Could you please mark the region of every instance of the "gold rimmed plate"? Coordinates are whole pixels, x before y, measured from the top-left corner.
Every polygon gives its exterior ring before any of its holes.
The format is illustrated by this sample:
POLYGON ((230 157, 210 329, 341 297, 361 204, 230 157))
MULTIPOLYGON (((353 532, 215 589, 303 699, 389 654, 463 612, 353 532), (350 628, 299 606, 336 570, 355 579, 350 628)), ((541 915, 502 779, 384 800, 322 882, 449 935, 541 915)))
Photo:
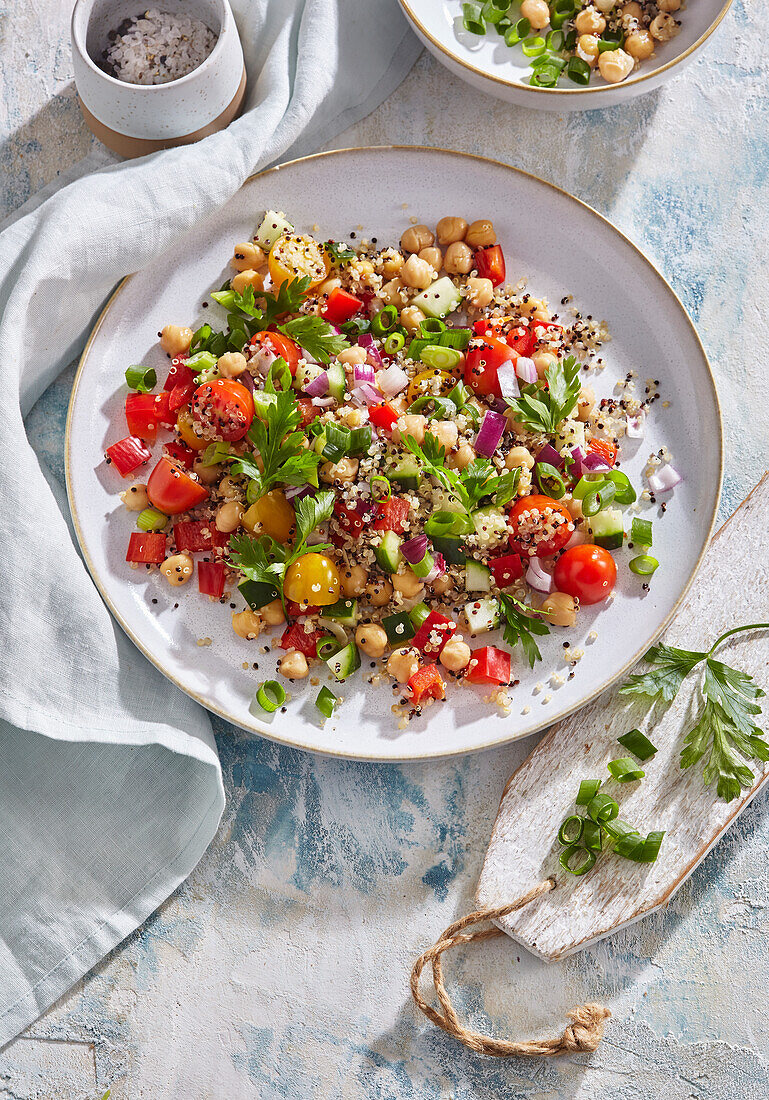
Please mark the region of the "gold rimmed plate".
POLYGON ((714 524, 722 475, 722 431, 717 395, 705 352, 689 317, 674 292, 642 253, 603 217, 553 185, 498 162, 443 150, 390 147, 337 151, 297 160, 253 177, 219 212, 178 242, 178 248, 121 284, 102 314, 84 352, 73 389, 67 425, 66 467, 69 498, 78 538, 93 578, 116 619, 140 649, 171 681, 210 710, 246 729, 299 748, 361 759, 400 760, 446 756, 481 749, 531 734, 578 708, 625 674, 670 621, 694 576, 714 524), (133 362, 156 366, 161 383, 168 367, 156 336, 165 323, 191 324, 205 317, 220 328, 226 317, 210 300, 210 289, 222 283, 234 243, 251 236, 265 208, 284 210, 299 229, 342 240, 354 233, 395 244, 412 217, 432 225, 445 214, 492 218, 505 250, 510 281, 526 276, 532 290, 556 305, 565 294, 574 295, 570 306, 607 322, 613 337, 604 350, 605 367, 592 381, 599 395, 610 395, 616 382, 635 369, 642 391, 646 377, 658 379, 663 398, 655 404, 645 438, 623 455, 623 467, 637 484, 648 454, 667 444, 685 480, 668 497, 667 513, 655 522, 655 554, 662 563, 647 592, 627 569, 628 551, 618 553, 620 578, 613 603, 602 610, 584 608, 575 629, 542 639, 543 661, 531 671, 516 651, 511 712, 505 715, 482 698, 487 691, 450 686, 449 698, 399 730, 389 681, 371 685, 368 663, 343 685, 331 685, 344 701, 323 725, 313 704, 325 675, 288 686, 287 710, 269 718, 252 705, 256 686, 275 673, 275 658, 264 650, 265 637, 249 642, 233 635, 230 607, 199 597, 195 580, 186 588, 170 589, 162 577, 130 569, 124 557, 134 518, 123 509, 118 494, 126 485, 102 459, 106 446, 125 435, 123 371, 133 362), (564 640, 585 652, 571 679, 563 655, 564 640))

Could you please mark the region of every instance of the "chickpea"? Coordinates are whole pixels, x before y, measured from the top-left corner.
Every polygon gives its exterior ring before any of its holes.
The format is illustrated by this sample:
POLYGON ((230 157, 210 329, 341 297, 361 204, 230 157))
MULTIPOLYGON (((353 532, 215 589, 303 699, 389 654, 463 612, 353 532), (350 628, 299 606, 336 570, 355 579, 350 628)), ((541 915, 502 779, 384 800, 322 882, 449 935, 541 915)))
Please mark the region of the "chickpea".
POLYGON ((521 7, 521 16, 529 20, 533 30, 538 30, 547 26, 550 21, 550 13, 548 5, 544 0, 523 0, 521 7))
POLYGON ((407 436, 412 436, 420 446, 424 441, 425 432, 427 424, 427 418, 421 414, 405 414, 399 418, 395 425, 395 429, 392 434, 396 442, 402 442, 407 436))
POLYGON ((367 572, 363 566, 356 564, 340 569, 341 588, 343 596, 348 597, 357 597, 362 595, 366 589, 368 578, 367 572))
POLYGON ((363 409, 348 406, 344 406, 337 411, 340 418, 348 427, 353 428, 361 427, 365 422, 367 417, 363 409))
POLYGON ((439 248, 435 246, 428 246, 418 252, 418 258, 429 264, 437 274, 443 268, 443 254, 439 248))
POLYGON ((174 356, 188 352, 193 335, 193 331, 189 328, 170 324, 163 327, 160 340, 161 347, 169 355, 174 356))
POLYGON ((449 462, 452 468, 459 470, 467 468, 476 458, 476 453, 473 447, 468 442, 464 442, 458 446, 457 451, 449 455, 449 462))
POLYGON ((547 616, 547 621, 557 626, 572 627, 576 624, 576 606, 573 597, 565 593, 555 592, 550 595, 543 601, 540 611, 547 616))
POLYGON ((202 457, 199 455, 193 462, 192 470, 203 484, 210 485, 214 484, 219 478, 224 468, 219 464, 208 466, 203 465, 202 457))
POLYGON ((255 270, 266 265, 267 261, 267 256, 260 246, 252 242, 244 242, 235 245, 234 254, 230 262, 239 272, 250 270, 255 270))
POLYGON ((394 250, 391 250, 384 255, 382 262, 382 274, 388 279, 395 277, 400 271, 404 262, 404 258, 402 254, 394 250))
POLYGON ((430 433, 438 440, 441 445, 445 447, 447 453, 457 444, 458 436, 458 427, 453 421, 445 420, 435 422, 430 425, 430 433))
MULTIPOLYGON (((484 219, 480 219, 471 223, 465 236, 465 242, 473 249, 490 246, 496 243, 496 235, 493 224, 490 220, 484 219)), ((548 5, 542 0, 540 1, 546 9, 548 5)), ((528 0, 528 2, 533 2, 533 0, 528 0)))
POLYGON ((422 310, 415 306, 408 306, 401 310, 399 316, 400 322, 410 335, 420 330, 421 322, 425 320, 426 316, 422 310))
POLYGON ((264 287, 264 281, 262 275, 253 270, 246 270, 241 272, 232 279, 230 284, 232 289, 241 295, 249 285, 253 288, 255 293, 259 293, 263 291, 264 287))
POLYGON ((423 225, 415 225, 407 229, 403 234, 400 241, 401 248, 408 253, 417 253, 422 249, 433 245, 435 238, 433 234, 427 226, 423 225))
POLYGON ((659 11, 667 13, 673 13, 678 11, 681 6, 681 0, 657 0, 657 7, 659 11))
POLYGON ((308 664, 305 655, 298 650, 290 649, 281 659, 278 667, 281 674, 285 677, 292 680, 305 678, 308 674, 308 664))
POLYGON ((395 590, 399 592, 404 598, 410 599, 414 597, 423 590, 423 583, 421 579, 417 577, 410 568, 406 568, 404 572, 400 572, 392 575, 392 584, 395 590))
POLYGON ((450 575, 443 574, 435 578, 431 584, 431 588, 436 595, 441 596, 446 594, 454 589, 454 582, 450 575))
POLYGON ((216 512, 215 525, 218 531, 225 533, 230 533, 236 530, 240 525, 244 509, 243 504, 237 501, 230 501, 220 505, 216 512))
POLYGON ((374 580, 368 584, 365 590, 369 600, 373 606, 378 607, 386 605, 391 600, 393 593, 392 585, 387 581, 374 580))
POLYGON ((594 6, 604 14, 607 14, 613 10, 616 6, 618 0, 593 0, 594 6))
POLYGON ((508 469, 522 467, 528 470, 532 470, 535 464, 535 459, 526 446, 514 446, 508 453, 505 460, 505 464, 508 469))
POLYGON ((192 558, 186 553, 178 553, 167 558, 160 567, 161 572, 172 586, 180 586, 188 582, 193 574, 194 568, 194 563, 192 558))
POLYGON ((386 304, 401 305, 403 298, 403 283, 400 278, 394 278, 382 285, 379 291, 379 298, 386 304))
POLYGON ((599 61, 599 41, 596 36, 588 34, 584 34, 577 40, 576 54, 593 69, 599 61))
POLYGON ((566 507, 569 513, 575 521, 583 518, 582 505, 581 501, 575 498, 571 498, 566 504, 566 507))
POLYGON ((282 603, 280 599, 275 599, 260 609, 260 614, 266 626, 275 626, 285 621, 285 616, 282 603))
POLYGON ((428 262, 421 260, 417 254, 412 254, 406 261, 401 271, 401 279, 408 286, 417 289, 423 290, 429 287, 436 273, 428 262))
POLYGON ((227 474, 220 482, 218 487, 220 495, 227 500, 243 500, 245 496, 243 485, 227 474))
POLYGON ((608 83, 617 83, 625 79, 630 73, 635 65, 631 56, 621 49, 607 51, 600 55, 598 65, 601 74, 608 83))
POLYGON ((447 273, 452 274, 467 274, 472 270, 474 263, 473 250, 464 242, 454 242, 447 247, 444 259, 444 267, 447 273))
POLYGON ((356 645, 369 656, 376 659, 383 655, 387 647, 388 641, 386 632, 382 627, 376 624, 369 623, 358 626, 355 636, 356 645))
POLYGON ((493 293, 494 289, 491 280, 484 278, 469 278, 466 283, 466 301, 475 308, 482 309, 489 305, 493 297, 493 293))
POLYGON ((629 0, 629 2, 625 3, 622 8, 622 13, 623 19, 634 19, 639 21, 642 19, 643 11, 640 3, 635 0, 629 0))
POLYGON ((357 346, 353 346, 340 351, 337 356, 337 360, 341 363, 349 366, 361 365, 366 362, 367 353, 364 348, 357 346))
POLYGON ((359 463, 359 459, 344 457, 336 463, 326 462, 320 467, 319 476, 324 483, 329 484, 336 482, 348 483, 353 481, 357 475, 359 463))
POLYGON ((465 641, 460 638, 451 638, 445 645, 440 653, 439 660, 442 665, 450 671, 457 672, 464 668, 468 665, 471 658, 471 650, 469 645, 465 641))
POLYGON ((140 512, 149 506, 149 503, 146 490, 146 485, 142 483, 136 483, 119 495, 126 509, 131 512, 140 512))
POLYGON ((339 289, 342 285, 341 280, 337 277, 330 277, 323 282, 317 289, 318 294, 327 296, 331 294, 335 289, 339 289))
POLYGON ((247 640, 252 640, 258 638, 263 626, 263 621, 259 614, 248 608, 239 613, 233 613, 232 618, 232 626, 235 633, 240 637, 247 640))
POLYGON ((239 352, 228 352, 217 359, 217 366, 220 377, 228 378, 236 378, 244 372, 247 368, 247 361, 244 355, 239 352))
POLYGON ((629 35, 628 35, 625 41, 624 48, 628 54, 635 59, 640 60, 644 60, 650 57, 654 51, 654 42, 649 33, 644 30, 639 30, 629 35))
POLYGON ((410 647, 401 647, 393 652, 390 656, 387 663, 387 673, 400 683, 406 683, 418 670, 420 666, 420 658, 419 651, 410 647))
POLYGON ((678 34, 680 29, 679 25, 672 15, 662 12, 653 19, 649 27, 649 31, 652 37, 658 41, 663 42, 670 40, 678 34))
POLYGON ((577 419, 584 423, 589 419, 596 402, 596 396, 592 386, 583 386, 577 404, 577 419))
POLYGON ((599 35, 606 29, 606 18, 594 8, 591 6, 580 11, 577 15, 575 21, 575 26, 578 35, 599 35))
POLYGON ((466 234, 468 229, 468 224, 465 219, 460 217, 448 216, 440 219, 437 224, 436 231, 438 241, 440 245, 447 245, 464 240, 466 234))
POLYGON ((551 352, 544 351, 535 354, 532 359, 537 369, 537 374, 540 379, 545 378, 545 372, 552 367, 557 364, 558 360, 556 355, 551 352))

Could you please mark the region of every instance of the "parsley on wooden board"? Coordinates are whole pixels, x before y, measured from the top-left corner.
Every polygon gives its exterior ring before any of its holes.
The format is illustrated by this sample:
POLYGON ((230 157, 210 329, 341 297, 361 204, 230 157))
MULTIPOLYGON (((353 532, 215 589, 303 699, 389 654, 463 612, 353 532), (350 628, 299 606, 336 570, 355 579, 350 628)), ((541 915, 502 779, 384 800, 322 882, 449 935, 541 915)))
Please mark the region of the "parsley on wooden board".
POLYGON ((509 595, 500 594, 499 601, 505 623, 503 634, 505 642, 512 647, 520 642, 531 669, 535 662, 543 658, 533 635, 544 636, 550 633, 548 625, 536 616, 536 610, 509 595))
POLYGON ((739 796, 740 790, 750 788, 756 778, 745 760, 769 761, 769 746, 754 719, 761 714, 761 705, 756 701, 765 695, 750 676, 715 659, 712 654, 722 642, 732 635, 747 631, 769 629, 769 623, 756 623, 734 628, 720 636, 708 651, 691 651, 657 644, 643 658, 655 667, 651 672, 632 675, 620 689, 621 694, 638 696, 670 703, 674 700, 685 678, 698 666, 704 663, 704 674, 699 686, 703 703, 696 722, 685 738, 680 763, 684 769, 694 766, 704 758, 703 778, 707 786, 717 779, 717 795, 728 802, 739 796))
POLYGON ((562 362, 557 362, 547 369, 545 373, 548 389, 543 389, 534 384, 521 385, 521 397, 507 401, 518 421, 533 431, 549 434, 555 433, 559 424, 573 412, 577 405, 581 390, 580 375, 581 364, 573 356, 569 356, 562 362))

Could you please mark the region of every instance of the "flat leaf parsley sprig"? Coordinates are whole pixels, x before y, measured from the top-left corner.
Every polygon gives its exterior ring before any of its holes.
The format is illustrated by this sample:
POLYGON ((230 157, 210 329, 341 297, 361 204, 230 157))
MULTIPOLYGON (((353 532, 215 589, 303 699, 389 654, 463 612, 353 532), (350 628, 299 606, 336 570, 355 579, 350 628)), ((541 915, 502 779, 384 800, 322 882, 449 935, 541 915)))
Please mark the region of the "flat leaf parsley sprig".
POLYGON ((705 667, 700 689, 704 702, 696 723, 686 736, 680 759, 681 768, 693 767, 707 755, 703 771, 704 783, 709 786, 716 778, 718 796, 728 802, 739 796, 741 788, 750 788, 756 776, 744 760, 769 761, 769 745, 754 720, 762 710, 757 700, 766 695, 750 676, 715 659, 713 655, 718 646, 729 637, 745 631, 769 629, 769 623, 755 623, 734 628, 720 635, 708 651, 691 651, 658 644, 649 650, 644 659, 657 667, 650 672, 631 676, 620 689, 620 693, 669 702, 674 700, 685 678, 702 662, 705 667))
POLYGON ((488 458, 478 457, 461 472, 445 467, 446 450, 436 437, 428 432, 421 447, 412 436, 407 436, 403 444, 423 465, 426 471, 435 478, 470 515, 484 497, 493 496, 495 504, 501 506, 509 502, 515 494, 520 473, 518 468, 499 474, 488 458))
POLYGON ((517 420, 531 430, 546 434, 553 434, 557 429, 559 424, 573 412, 577 405, 581 390, 580 373, 581 365, 574 356, 570 356, 561 362, 555 363, 545 371, 547 390, 535 384, 521 385, 521 397, 509 400, 508 404, 513 411, 517 420))

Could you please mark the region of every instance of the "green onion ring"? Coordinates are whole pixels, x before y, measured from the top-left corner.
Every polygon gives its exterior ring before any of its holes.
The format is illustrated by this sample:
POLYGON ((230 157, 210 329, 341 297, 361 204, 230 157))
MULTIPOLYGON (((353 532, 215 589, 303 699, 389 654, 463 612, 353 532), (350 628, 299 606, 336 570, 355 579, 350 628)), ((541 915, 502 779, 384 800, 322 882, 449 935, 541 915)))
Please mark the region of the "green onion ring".
POLYGON ((639 729, 634 729, 616 739, 618 742, 638 759, 644 761, 654 756, 658 750, 648 738, 639 729))
POLYGON ((434 344, 429 344, 422 351, 420 356, 421 362, 434 369, 438 369, 446 371, 450 371, 455 368, 460 361, 460 353, 457 349, 445 346, 434 344))
POLYGON ((265 712, 270 713, 274 712, 283 705, 286 699, 286 694, 285 690, 281 684, 274 680, 266 680, 258 689, 256 695, 256 701, 265 712))
POLYGON ((647 835, 641 855, 637 858, 639 862, 648 863, 656 862, 662 841, 665 835, 665 831, 653 831, 647 835))
POLYGON ((384 344, 384 350, 386 354, 393 355, 402 350, 405 344, 405 337, 403 333, 399 331, 395 331, 390 333, 386 338, 384 344))
POLYGON ((613 482, 607 481, 601 487, 590 490, 585 496, 582 501, 582 511, 584 516, 591 517, 597 514, 609 505, 614 498, 616 490, 613 482))
POLYGON ((617 782, 621 783, 634 782, 644 778, 645 773, 642 769, 638 768, 630 758, 618 758, 607 763, 607 767, 610 773, 617 782))
POLYGON ((370 483, 372 499, 379 501, 383 501, 389 499, 392 495, 392 487, 388 478, 383 475, 375 474, 370 477, 369 481, 370 483), (375 485, 380 482, 385 484, 385 496, 380 496, 376 495, 375 490, 375 485))
POLYGON ((522 49, 525 56, 530 57, 537 57, 545 51, 546 47, 545 39, 540 36, 533 36, 522 42, 522 49))
POLYGON ((535 470, 537 482, 543 493, 557 500, 562 498, 565 494, 566 490, 566 485, 564 480, 557 468, 546 462, 537 462, 535 470))
POLYGON ((579 845, 573 845, 564 849, 559 858, 560 865, 568 872, 575 875, 580 876, 588 872, 594 865, 596 861, 596 852, 582 847, 579 845), (580 863, 573 868, 570 864, 570 860, 578 853, 584 853, 584 857, 580 863))
POLYGON ((558 832, 558 839, 561 844, 565 846, 573 846, 578 844, 582 835, 584 826, 584 818, 576 814, 573 814, 566 818, 561 825, 558 832))
POLYGON ((578 793, 576 799, 577 806, 587 806, 598 792, 602 784, 602 779, 589 779, 581 781, 578 793))
POLYGON ((318 695, 315 703, 316 707, 325 718, 330 718, 338 701, 338 697, 327 687, 323 686, 318 695))
POLYGON ((634 574, 642 576, 651 576, 659 566, 659 561, 651 555, 639 555, 631 560, 628 567, 634 574))
POLYGON ((332 636, 327 636, 317 642, 316 649, 317 656, 323 660, 327 660, 338 652, 342 647, 337 639, 332 636))
POLYGON ((587 813, 595 823, 601 825, 605 825, 617 817, 619 812, 619 807, 617 803, 614 799, 600 791, 592 799, 587 806, 587 813))
POLYGON ((602 850, 603 846, 602 828, 590 819, 584 819, 583 830, 580 838, 582 846, 592 851, 598 852, 602 850))
POLYGON ((420 337, 428 339, 435 335, 439 335, 447 329, 446 323, 439 318, 427 318, 420 323, 420 337))

